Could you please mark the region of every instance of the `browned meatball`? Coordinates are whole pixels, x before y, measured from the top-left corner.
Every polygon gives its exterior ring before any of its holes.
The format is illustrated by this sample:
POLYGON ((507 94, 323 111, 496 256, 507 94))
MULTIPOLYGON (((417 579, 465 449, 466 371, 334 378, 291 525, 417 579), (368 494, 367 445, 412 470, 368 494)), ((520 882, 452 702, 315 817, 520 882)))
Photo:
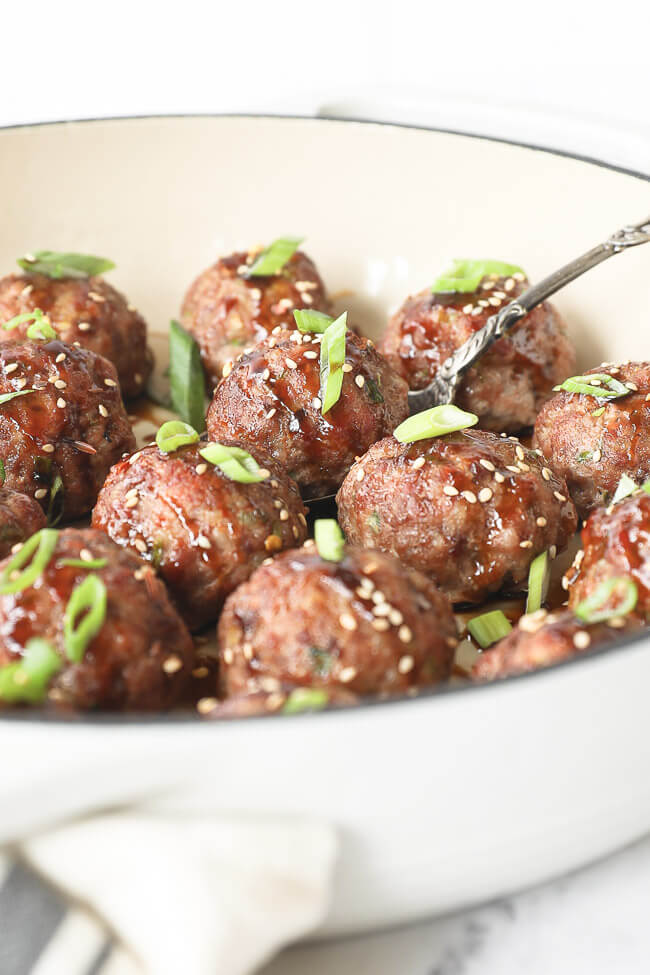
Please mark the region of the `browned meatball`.
POLYGON ((561 391, 549 401, 540 413, 535 425, 535 441, 555 471, 565 479, 580 516, 584 519, 594 507, 607 503, 614 493, 622 474, 627 473, 634 481, 641 482, 650 476, 650 400, 650 363, 628 363, 618 366, 604 363, 584 374, 604 374, 630 386, 630 395, 608 401, 586 394, 561 391))
POLYGON ((0 491, 0 559, 9 555, 13 546, 24 541, 46 525, 46 518, 38 502, 22 493, 3 487, 0 491))
POLYGON ((55 340, 47 344, 33 343, 0 345, 0 396, 21 391, 25 393, 0 404, 0 455, 4 463, 7 487, 24 493, 38 500, 46 511, 54 506, 66 521, 78 518, 90 510, 109 469, 123 454, 134 450, 135 442, 121 398, 115 369, 109 361, 88 350, 71 347, 55 340))
POLYGON ((158 570, 189 627, 194 630, 216 619, 225 597, 271 554, 303 543, 306 536, 306 512, 295 484, 269 459, 256 452, 259 465, 271 472, 271 477, 258 483, 240 483, 230 479, 219 468, 205 461, 198 453, 203 444, 182 447, 171 453, 163 453, 154 443, 112 469, 100 493, 93 515, 93 526, 105 531, 120 545, 131 548, 158 570))
POLYGON ((407 386, 368 340, 348 332, 346 338, 346 359, 339 401, 323 416, 321 411, 319 358, 321 336, 284 331, 261 343, 240 359, 216 390, 206 418, 211 439, 235 438, 262 447, 298 482, 306 498, 330 493, 338 488, 354 460, 372 444, 389 433, 408 416, 407 386))
POLYGON ((181 313, 182 324, 198 341, 204 367, 211 386, 215 387, 221 377, 224 365, 239 356, 245 348, 263 339, 277 326, 293 326, 293 310, 307 307, 329 313, 330 307, 324 285, 311 258, 297 250, 277 275, 246 277, 247 269, 259 254, 259 250, 240 252, 221 259, 197 278, 186 294, 181 313))
POLYGON ((606 622, 587 624, 581 622, 569 611, 549 613, 543 609, 521 619, 516 627, 504 638, 492 647, 480 654, 471 672, 472 679, 479 681, 489 681, 535 670, 568 660, 596 647, 616 641, 622 633, 633 633, 643 625, 636 616, 619 617, 606 622))
MULTIPOLYGON (((152 369, 153 359, 147 344, 147 329, 145 321, 118 291, 100 277, 51 279, 42 273, 10 274, 0 280, 0 324, 14 317, 38 308, 46 314, 61 340, 70 345, 77 344, 106 358, 115 366, 123 396, 129 398, 139 395, 144 389, 152 369)), ((10 330, 0 329, 0 342, 24 342, 30 322, 26 322, 10 330)))
MULTIPOLYGON (((565 324, 553 306, 546 301, 531 312, 505 336, 498 340, 466 374, 461 381, 456 399, 459 406, 478 415, 482 428, 494 431, 516 432, 533 424, 541 406, 551 393, 552 387, 572 373, 575 365, 575 352, 566 334, 565 324)), ((390 320, 380 348, 407 381, 411 389, 420 389, 427 385, 447 358, 487 322, 488 318, 529 286, 521 274, 516 278, 485 277, 476 293, 434 294, 428 289, 408 299, 390 320)))
POLYGON ((376 444, 352 467, 337 496, 340 524, 350 542, 390 552, 406 563, 428 574, 453 601, 478 602, 501 589, 519 589, 526 582, 531 561, 543 551, 563 548, 576 527, 576 514, 563 480, 551 472, 540 455, 523 447, 515 438, 507 439, 479 430, 468 430, 403 445, 391 436, 376 444))
POLYGON ((595 509, 586 522, 581 533, 583 549, 578 552, 573 567, 567 572, 565 585, 569 587, 569 603, 572 609, 589 596, 605 581, 615 577, 629 577, 636 585, 638 596, 637 611, 646 614, 650 613, 650 496, 643 491, 639 491, 613 506, 595 509))
MULTIPOLYGON (((194 659, 194 651, 190 635, 168 599, 164 586, 152 570, 133 555, 117 546, 103 533, 91 530, 68 529, 57 533, 56 546, 46 566, 33 584, 13 594, 0 594, 0 667, 20 660, 28 641, 35 637, 43 638, 58 652, 64 662, 62 668, 51 682, 47 700, 56 706, 75 709, 160 710, 168 708, 179 699, 187 683, 194 659), (64 632, 64 618, 71 593, 91 574, 96 574, 106 589, 106 611, 103 625, 87 645, 80 662, 71 662, 64 632), (66 565, 68 559, 85 561, 98 559, 106 563, 100 566, 66 565)), ((5 581, 8 559, 0 564, 0 580, 5 581)))
POLYGON ((447 600, 426 577, 399 564, 393 557, 348 546, 341 562, 324 561, 311 541, 300 550, 285 553, 262 566, 227 599, 218 628, 222 691, 227 695, 280 690, 285 686, 343 687, 357 694, 406 691, 410 687, 436 684, 450 675, 456 641, 456 624, 447 600))

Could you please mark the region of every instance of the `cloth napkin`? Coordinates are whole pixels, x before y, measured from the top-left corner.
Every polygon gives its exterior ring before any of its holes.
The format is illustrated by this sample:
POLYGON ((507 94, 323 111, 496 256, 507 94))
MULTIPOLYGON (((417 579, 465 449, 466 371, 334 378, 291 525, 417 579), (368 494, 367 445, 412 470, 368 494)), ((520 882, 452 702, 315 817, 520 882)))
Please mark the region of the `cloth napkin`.
POLYGON ((338 840, 332 827, 321 823, 239 820, 171 813, 144 807, 82 819, 30 840, 6 857, 0 868, 0 933, 0 974, 7 975, 150 975, 247 975, 282 947, 312 931, 326 915, 338 840), (113 953, 115 939, 123 949, 113 953), (54 886, 43 885, 39 875, 54 886))

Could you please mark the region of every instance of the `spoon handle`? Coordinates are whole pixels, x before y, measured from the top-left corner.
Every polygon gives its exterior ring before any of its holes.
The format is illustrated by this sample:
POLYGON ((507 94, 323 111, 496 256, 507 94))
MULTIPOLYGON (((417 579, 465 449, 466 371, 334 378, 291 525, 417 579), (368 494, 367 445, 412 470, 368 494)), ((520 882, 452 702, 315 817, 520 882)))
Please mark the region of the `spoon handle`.
POLYGON ((425 389, 409 393, 409 404, 412 413, 437 405, 453 402, 458 384, 462 376, 493 343, 502 336, 534 308, 563 287, 603 261, 631 247, 650 241, 650 216, 646 220, 634 225, 628 225, 617 231, 605 241, 551 274, 528 289, 517 298, 488 319, 485 325, 465 342, 439 369, 434 379, 425 389))

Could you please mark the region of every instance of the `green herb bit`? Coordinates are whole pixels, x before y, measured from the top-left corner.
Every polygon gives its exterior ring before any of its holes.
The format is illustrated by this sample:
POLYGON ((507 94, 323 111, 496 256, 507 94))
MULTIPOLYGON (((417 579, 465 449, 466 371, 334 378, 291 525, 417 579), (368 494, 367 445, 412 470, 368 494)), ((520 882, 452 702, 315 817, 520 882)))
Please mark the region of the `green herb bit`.
POLYGON ((343 559, 345 543, 345 538, 336 520, 334 519, 316 519, 314 526, 314 535, 317 549, 321 558, 327 561, 335 562, 339 562, 343 559))
POLYGON ((44 250, 28 254, 16 261, 23 270, 43 274, 53 279, 70 278, 86 278, 98 275, 115 268, 115 264, 108 259, 91 255, 70 252, 66 253, 44 250))
POLYGON ((326 330, 323 334, 321 342, 320 361, 320 396, 322 403, 321 412, 324 416, 339 400, 343 381, 343 373, 342 368, 345 362, 347 321, 347 312, 343 312, 326 330))
POLYGON ((57 333, 52 326, 48 317, 44 314, 40 308, 37 308, 32 311, 17 315, 2 325, 3 330, 10 330, 28 322, 32 323, 28 328, 26 333, 27 337, 31 339, 49 341, 57 338, 57 333))
POLYGON ((193 444, 199 442, 200 437, 196 430, 188 424, 181 421, 169 421, 161 425, 156 435, 155 441, 160 451, 164 453, 170 453, 175 451, 181 447, 193 444))
POLYGON ((484 650, 509 634, 512 629, 512 625, 501 610, 494 610, 473 618, 467 624, 468 632, 484 650))
POLYGON ((247 272, 247 276, 269 276, 277 274, 298 249, 304 238, 286 237, 277 239, 258 256, 247 272))
POLYGON ((328 651, 312 645, 309 649, 309 655, 311 659, 314 671, 318 676, 327 677, 331 671, 332 661, 332 654, 328 651))
POLYGON ((384 398, 381 392, 379 382, 371 378, 366 378, 365 383, 365 387, 367 390, 370 401, 376 404, 384 402, 384 398))
POLYGON ((612 499, 612 503, 615 504, 634 493, 638 489, 638 485, 625 472, 621 477, 617 486, 616 490, 612 499))
POLYGON ((478 416, 472 413, 466 412, 452 404, 443 404, 413 415, 401 423, 393 432, 393 436, 401 443, 410 443, 425 439, 436 437, 468 428, 478 423, 478 416))
POLYGON ((6 472, 4 462, 2 458, 0 458, 0 487, 4 484, 6 477, 6 472))
POLYGON ((536 557, 531 564, 529 571, 528 584, 528 592, 525 612, 528 614, 538 611, 542 606, 546 599, 550 577, 550 561, 548 552, 545 551, 536 557))
POLYGON ((47 514, 47 522, 50 527, 53 527, 59 523, 63 515, 64 509, 64 487, 61 475, 57 472, 54 478, 50 491, 47 514))
POLYGON ((241 483, 258 483, 267 479, 270 475, 269 471, 260 467, 252 455, 243 449, 235 446, 228 446, 217 443, 209 443, 198 452, 205 460, 217 467, 231 480, 241 483))
POLYGON ((574 615, 584 623, 595 623, 608 620, 615 617, 623 617, 632 611, 636 607, 638 596, 637 586, 629 577, 614 577, 600 583, 594 592, 575 607, 574 615), (615 591, 619 598, 618 605, 614 607, 608 606, 615 591))
POLYGON ((329 701, 329 696, 327 691, 323 689, 303 687, 294 689, 289 694, 282 710, 282 714, 295 714, 307 711, 317 711, 325 709, 329 701))
POLYGON ((296 309, 293 313, 296 324, 301 333, 323 333, 333 323, 334 318, 322 312, 310 309, 296 309))
POLYGON ((58 538, 58 531, 47 527, 32 535, 6 565, 0 576, 0 595, 12 594, 21 591, 30 586, 42 573, 47 566, 54 552, 58 538))
POLYGON ((523 270, 518 266, 493 260, 478 260, 456 259, 448 269, 434 281, 431 290, 434 294, 455 293, 468 293, 475 292, 484 278, 492 274, 502 277, 520 276, 524 274, 523 270))
POLYGON ((59 566, 87 569, 87 570, 100 569, 106 566, 107 562, 107 558, 99 558, 86 560, 79 558, 68 558, 58 561, 59 566))
POLYGON ((205 428, 205 380, 198 345, 191 335, 182 328, 178 322, 171 320, 169 336, 169 355, 170 363, 169 372, 172 409, 177 413, 182 421, 188 424, 201 434, 205 428))
POLYGON ((89 644, 100 631, 105 621, 107 604, 107 591, 103 581, 97 576, 91 573, 72 592, 65 610, 63 625, 65 645, 68 658, 74 663, 80 663, 89 644), (79 621, 83 613, 83 618, 79 621))
POLYGON ((595 418, 600 417, 605 411, 605 407, 603 406, 591 412, 591 416, 595 418))
POLYGON ((599 399, 613 399, 628 395, 632 392, 629 388, 608 374, 588 374, 570 377, 557 387, 553 390, 592 396, 599 399))
POLYGON ((38 703, 45 697, 49 683, 63 665, 61 657, 47 641, 41 638, 32 638, 27 642, 22 656, 20 660, 0 668, 0 700, 12 703, 38 703))
POLYGON ((14 399, 33 392, 36 391, 30 388, 28 389, 18 390, 11 392, 5 393, 0 395, 0 405, 2 405, 13 400, 14 399))

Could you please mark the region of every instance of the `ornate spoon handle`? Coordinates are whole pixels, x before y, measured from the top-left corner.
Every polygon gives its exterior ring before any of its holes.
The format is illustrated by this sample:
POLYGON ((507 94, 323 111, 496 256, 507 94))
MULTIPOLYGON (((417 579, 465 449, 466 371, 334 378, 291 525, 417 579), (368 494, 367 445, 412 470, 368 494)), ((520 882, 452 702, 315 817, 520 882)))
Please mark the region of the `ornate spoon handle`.
POLYGON ((424 390, 409 392, 409 405, 412 414, 436 405, 453 402, 458 384, 462 376, 489 347, 534 308, 563 287, 593 267, 614 255, 634 246, 650 241, 650 217, 636 225, 627 225, 610 236, 607 240, 561 268, 531 287, 489 319, 486 324, 461 346, 439 369, 434 379, 424 390))

